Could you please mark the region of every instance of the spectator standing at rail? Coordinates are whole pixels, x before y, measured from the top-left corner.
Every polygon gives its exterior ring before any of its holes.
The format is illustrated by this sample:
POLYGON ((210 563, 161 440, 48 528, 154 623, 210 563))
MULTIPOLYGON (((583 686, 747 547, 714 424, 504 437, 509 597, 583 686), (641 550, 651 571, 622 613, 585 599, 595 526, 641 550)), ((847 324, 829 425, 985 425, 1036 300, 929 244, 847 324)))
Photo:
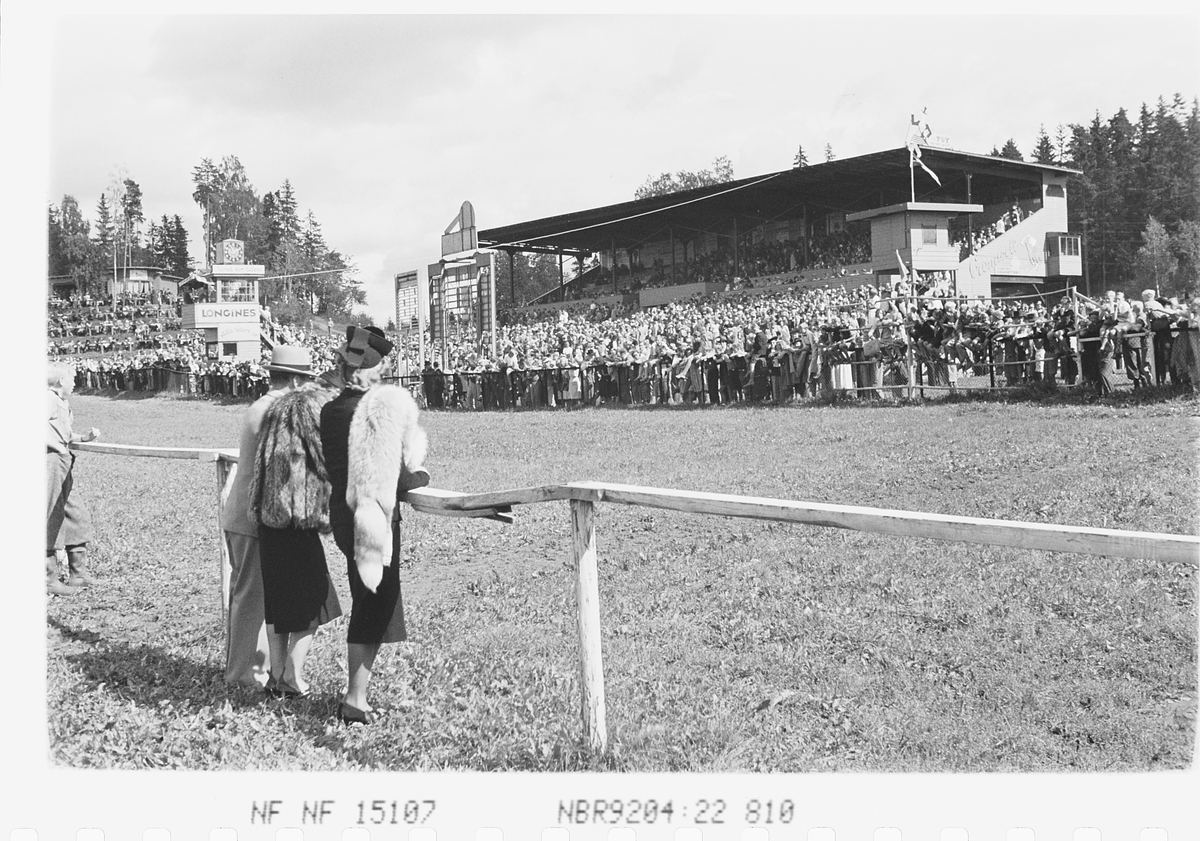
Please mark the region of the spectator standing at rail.
POLYGON ((302 349, 279 344, 273 351, 270 370, 271 389, 251 405, 243 419, 239 447, 239 460, 221 516, 221 525, 229 554, 231 569, 229 602, 227 612, 225 681, 262 687, 269 681, 271 666, 270 651, 264 614, 264 597, 258 526, 250 517, 250 489, 263 419, 269 406, 293 383, 293 374, 277 368, 302 349))
POLYGON ((816 334, 810 327, 806 320, 800 320, 793 331, 792 330, 796 394, 801 397, 815 395, 820 366, 819 351, 816 334))
POLYGON ((99 429, 91 428, 81 436, 73 433, 73 417, 67 398, 73 390, 75 380, 74 369, 62 363, 51 363, 48 368, 48 404, 47 479, 48 501, 46 559, 47 593, 54 595, 72 595, 81 588, 98 583, 88 570, 87 545, 92 540, 92 524, 90 512, 73 490, 73 466, 76 455, 70 451, 70 444, 92 441, 99 437, 99 429), (57 553, 65 549, 70 573, 66 583, 61 582, 57 553))
POLYGON ((1200 388, 1200 297, 1193 297, 1186 311, 1182 313, 1175 325, 1179 332, 1173 346, 1172 364, 1180 385, 1189 388, 1193 393, 1200 388))
POLYGON ((1086 322, 1077 330, 1077 337, 1079 345, 1081 379, 1083 384, 1099 392, 1101 387, 1100 380, 1100 365, 1099 342, 1103 328, 1101 321, 1101 313, 1099 309, 1089 311, 1086 322))
POLYGON ((321 406, 332 396, 329 390, 311 381, 313 374, 309 349, 281 345, 276 347, 271 364, 267 366, 277 393, 263 415, 253 462, 249 490, 250 522, 257 525, 264 612, 268 635, 270 674, 265 687, 270 694, 285 698, 308 695, 308 686, 302 673, 317 628, 341 616, 342 610, 329 574, 320 534, 329 530, 330 485, 321 447, 319 424, 321 406))
POLYGON ((1115 310, 1105 310, 1103 317, 1098 348, 1098 395, 1103 396, 1111 396, 1115 391, 1117 379, 1116 361, 1120 353, 1120 333, 1117 316, 1115 310))
POLYGON ((434 376, 432 362, 426 358, 422 371, 421 376, 423 392, 426 406, 431 407, 436 405, 434 396, 435 390, 434 376))
POLYGON ((336 544, 345 556, 353 603, 347 635, 348 685, 338 710, 338 718, 346 724, 370 724, 376 717, 366 695, 376 658, 382 645, 407 639, 399 574, 401 538, 398 496, 407 490, 428 484, 429 476, 423 467, 426 445, 425 436, 417 422, 417 406, 405 389, 382 385, 383 363, 393 346, 378 328, 349 325, 346 341, 336 352, 345 389, 321 409, 320 438, 331 485, 330 522, 336 544))
POLYGON ((1062 378, 1068 385, 1073 386, 1078 376, 1078 365, 1072 344, 1077 325, 1077 315, 1069 297, 1064 296, 1051 313, 1052 324, 1049 339, 1057 359, 1062 378))
POLYGON ((1127 376, 1131 380, 1134 390, 1146 387, 1149 383, 1149 369, 1146 357, 1146 325, 1144 305, 1141 301, 1133 301, 1130 305, 1130 314, 1122 344, 1122 355, 1127 376))
POLYGON ((1172 337, 1171 328, 1172 314, 1167 307, 1169 300, 1156 297, 1154 289, 1147 289, 1142 292, 1142 300, 1149 328, 1153 338, 1153 367, 1156 386, 1162 386, 1167 382, 1172 350, 1172 337))
MULTIPOLYGON (((742 388, 742 378, 736 367, 734 354, 738 350, 729 337, 730 327, 725 325, 724 330, 726 335, 721 337, 714 345, 715 355, 713 363, 717 371, 720 382, 721 403, 730 403, 741 402, 742 388)), ((744 360, 744 355, 737 358, 744 360)))

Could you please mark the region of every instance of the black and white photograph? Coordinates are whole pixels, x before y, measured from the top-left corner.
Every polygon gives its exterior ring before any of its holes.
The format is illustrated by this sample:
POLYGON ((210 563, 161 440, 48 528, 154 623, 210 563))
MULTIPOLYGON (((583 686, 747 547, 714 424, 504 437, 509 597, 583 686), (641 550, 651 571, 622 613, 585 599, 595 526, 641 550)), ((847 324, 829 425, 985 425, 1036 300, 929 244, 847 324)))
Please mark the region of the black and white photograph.
MULTIPOLYGON (((4 621, 15 645, 35 645, 5 705, 36 766, 93 801, 87 780, 144 779, 172 789, 191 772, 265 773, 292 786, 329 771, 344 789, 392 773, 556 786, 537 827, 767 829, 775 839, 823 825, 811 795, 722 795, 717 781, 826 780, 1009 779, 1029 788, 1127 780, 1140 791, 1194 783, 1200 491, 1200 20, 1196 16, 1033 13, 983 15, 516 13, 403 14, 312 5, 303 11, 75 6, 37 13, 5 20, 5 113, 30 100, 31 151, 4 155, 8 171, 32 179, 8 212, 24 219, 19 324, 20 403, 47 404, 45 583, 32 569, 33 502, 21 502, 21 613, 4 621), (623 785, 659 776, 681 787, 661 798, 623 785)), ((381 800, 337 799, 337 827, 438 828, 450 801, 397 789, 381 800)), ((230 806, 240 822, 273 824, 265 789, 230 806)))

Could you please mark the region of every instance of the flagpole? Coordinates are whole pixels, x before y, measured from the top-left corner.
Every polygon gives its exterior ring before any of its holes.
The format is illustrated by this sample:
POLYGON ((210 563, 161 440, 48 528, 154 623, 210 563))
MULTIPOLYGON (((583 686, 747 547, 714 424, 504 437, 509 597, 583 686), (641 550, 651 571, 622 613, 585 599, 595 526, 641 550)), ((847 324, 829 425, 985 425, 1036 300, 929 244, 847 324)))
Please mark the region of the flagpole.
POLYGON ((911 202, 915 203, 915 186, 914 163, 915 155, 914 151, 910 148, 910 184, 911 202))

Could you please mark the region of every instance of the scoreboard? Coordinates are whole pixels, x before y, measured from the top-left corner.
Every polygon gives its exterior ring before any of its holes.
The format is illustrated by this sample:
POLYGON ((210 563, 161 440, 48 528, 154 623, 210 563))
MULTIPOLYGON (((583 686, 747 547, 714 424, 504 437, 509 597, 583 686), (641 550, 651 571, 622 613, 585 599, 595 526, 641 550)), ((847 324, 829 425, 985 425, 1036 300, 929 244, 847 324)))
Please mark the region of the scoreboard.
POLYGON ((420 326, 419 307, 418 272, 415 270, 395 274, 395 323, 397 330, 402 331, 416 329, 420 326))

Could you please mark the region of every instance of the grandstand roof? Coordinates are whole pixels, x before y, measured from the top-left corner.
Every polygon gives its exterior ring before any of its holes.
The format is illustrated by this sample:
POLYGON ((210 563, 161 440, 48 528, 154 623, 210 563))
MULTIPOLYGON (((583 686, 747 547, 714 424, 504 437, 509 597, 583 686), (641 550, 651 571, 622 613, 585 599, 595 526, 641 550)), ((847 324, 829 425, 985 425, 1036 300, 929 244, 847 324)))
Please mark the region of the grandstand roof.
MULTIPOLYGON (((767 221, 807 216, 814 219, 832 212, 856 212, 912 200, 908 148, 902 147, 650 198, 593 208, 479 231, 479 246, 524 251, 594 253, 617 248, 631 248, 667 238, 673 228, 677 238, 689 238, 701 232, 727 233, 735 219, 744 230, 767 221)), ((971 201, 986 204, 1004 200, 1016 190, 1041 185, 1043 171, 1078 175, 1075 169, 923 146, 923 161, 942 181, 941 187, 918 168, 915 176, 918 202, 967 202, 967 175, 971 176, 971 201)))

